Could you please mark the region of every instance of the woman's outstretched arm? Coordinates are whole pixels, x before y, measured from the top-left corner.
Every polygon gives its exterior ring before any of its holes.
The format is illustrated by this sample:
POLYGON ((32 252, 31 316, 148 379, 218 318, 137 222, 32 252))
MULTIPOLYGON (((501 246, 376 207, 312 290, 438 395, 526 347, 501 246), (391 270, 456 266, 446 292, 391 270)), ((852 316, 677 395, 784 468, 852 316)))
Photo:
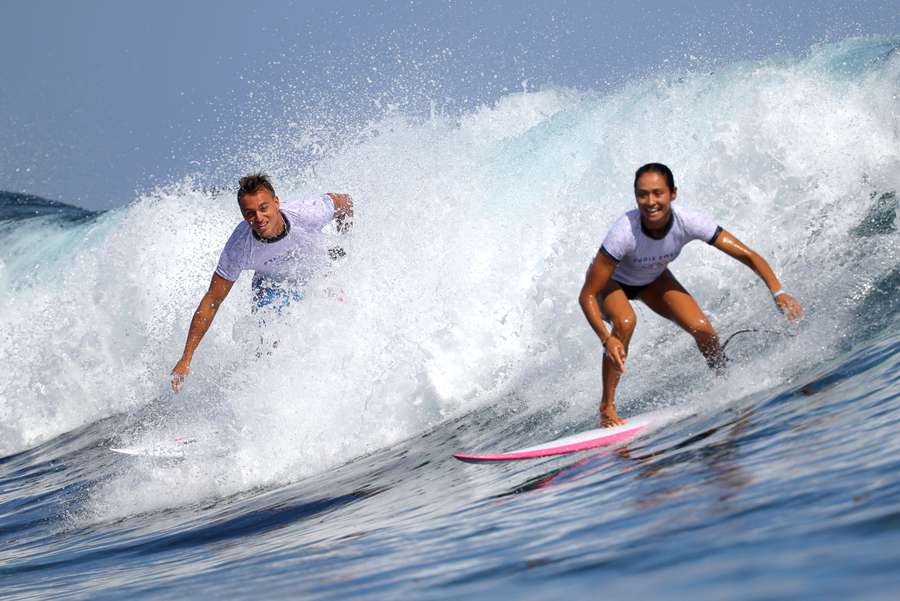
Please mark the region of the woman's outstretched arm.
POLYGON ((797 321, 803 317, 803 311, 801 305, 794 297, 783 290, 777 277, 766 260, 727 231, 723 230, 714 242, 714 246, 723 252, 744 264, 756 273, 761 278, 768 288, 779 310, 791 321, 797 321))

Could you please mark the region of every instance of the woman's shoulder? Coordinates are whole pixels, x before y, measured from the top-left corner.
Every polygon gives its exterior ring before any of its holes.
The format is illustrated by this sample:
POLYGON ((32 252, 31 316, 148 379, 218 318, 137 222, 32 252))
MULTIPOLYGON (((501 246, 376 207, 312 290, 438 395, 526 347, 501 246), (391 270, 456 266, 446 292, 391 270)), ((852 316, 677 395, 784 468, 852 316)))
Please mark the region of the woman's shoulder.
POLYGON ((692 238, 707 240, 714 239, 715 233, 718 227, 717 223, 707 212, 691 208, 679 207, 677 209, 673 208, 673 212, 678 223, 678 228, 692 238))
POLYGON ((634 209, 619 216, 610 227, 604 243, 608 247, 615 246, 619 249, 620 255, 633 247, 636 239, 636 234, 640 228, 640 218, 638 209, 634 209))
POLYGON ((678 205, 680 206, 673 206, 672 210, 676 217, 684 221, 707 220, 712 218, 709 213, 703 210, 690 206, 678 205))
POLYGON ((620 215, 613 223, 612 228, 633 229, 636 227, 640 228, 640 214, 639 209, 632 209, 620 215))

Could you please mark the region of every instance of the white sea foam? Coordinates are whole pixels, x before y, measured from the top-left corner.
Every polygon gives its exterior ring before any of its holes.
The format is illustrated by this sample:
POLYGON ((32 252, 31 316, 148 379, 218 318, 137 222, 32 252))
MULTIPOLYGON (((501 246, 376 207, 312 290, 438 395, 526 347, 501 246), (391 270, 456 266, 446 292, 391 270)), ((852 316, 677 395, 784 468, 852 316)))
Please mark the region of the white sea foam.
MULTIPOLYGON (((265 332, 281 341, 273 355, 254 359, 256 333, 249 321, 249 277, 241 278, 197 354, 184 393, 159 402, 163 415, 129 434, 132 443, 207 431, 221 441, 223 455, 173 466, 144 461, 124 463, 120 475, 102 484, 91 496, 97 514, 109 516, 181 503, 299 477, 420 433, 449 417, 515 393, 527 409, 567 406, 560 420, 590 416, 598 399, 600 350, 575 300, 589 262, 613 218, 632 206, 631 181, 637 165, 660 160, 675 168, 680 204, 703 210, 770 260, 786 287, 804 303, 810 316, 800 335, 707 388, 706 369, 688 337, 642 308, 620 397, 623 410, 681 403, 687 395, 699 406, 777 385, 834 348, 852 325, 854 301, 897 265, 897 234, 852 235, 879 193, 900 188, 900 117, 896 112, 900 58, 884 40, 854 40, 812 50, 809 56, 733 66, 721 71, 637 82, 609 96, 559 89, 507 96, 462 118, 435 117, 425 122, 393 113, 370 125, 355 142, 327 155, 301 177, 276 182, 283 197, 328 189, 353 193, 358 217, 345 262, 310 286, 310 295, 265 332), (345 303, 320 291, 343 289, 345 303)), ((113 413, 133 410, 165 392, 168 372, 179 356, 190 316, 207 284, 222 244, 239 217, 232 197, 194 191, 191 182, 180 182, 86 224, 64 228, 38 224, 5 230, 1 276, 7 284, 0 294, 0 355, 6 368, 0 376, 0 454, 11 453, 113 413)), ((700 243, 688 247, 672 269, 723 331, 749 326, 783 327, 767 293, 750 271, 700 243)), ((278 173, 278 153, 268 160, 278 173)))

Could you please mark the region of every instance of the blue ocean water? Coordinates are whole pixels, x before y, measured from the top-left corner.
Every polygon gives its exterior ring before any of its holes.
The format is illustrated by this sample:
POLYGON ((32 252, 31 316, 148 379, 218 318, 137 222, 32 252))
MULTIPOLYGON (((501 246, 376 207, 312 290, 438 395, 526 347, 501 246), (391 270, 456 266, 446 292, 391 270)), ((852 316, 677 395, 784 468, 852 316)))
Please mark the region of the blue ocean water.
MULTIPOLYGON (((247 320, 253 292, 240 280, 200 349, 182 395, 167 393, 167 374, 180 354, 187 324, 231 229, 239 218, 232 195, 182 180, 113 211, 93 213, 32 197, 0 196, 0 539, 0 595, 4 598, 179 599, 199 595, 229 598, 587 598, 623 594, 665 599, 891 599, 900 594, 900 412, 897 197, 900 180, 900 39, 866 38, 813 48, 805 54, 638 82, 609 95, 557 88, 507 96, 470 114, 417 117, 389 111, 347 143, 322 152, 309 170, 277 179, 282 197, 332 188, 354 194, 358 219, 344 261, 309 286, 308 295, 277 322, 278 351, 256 358, 259 331, 247 320), (635 166, 660 159, 675 168, 680 203, 706 211, 766 258, 807 311, 797 329, 787 327, 764 288, 746 269, 700 243, 688 247, 672 268, 723 334, 750 326, 786 334, 742 334, 729 349, 735 359, 724 378, 712 378, 689 338, 642 307, 618 404, 624 416, 662 409, 670 417, 661 427, 615 448, 529 462, 476 466, 453 461, 451 452, 512 449, 594 426, 599 390, 600 348, 576 304, 585 269, 612 220, 634 203, 629 189, 635 166), (152 444, 182 436, 200 440, 184 460, 120 456, 107 447, 152 444), (342 288, 343 304, 327 291, 342 288)), ((307 143, 301 134, 263 157, 277 174, 286 152, 307 143)))

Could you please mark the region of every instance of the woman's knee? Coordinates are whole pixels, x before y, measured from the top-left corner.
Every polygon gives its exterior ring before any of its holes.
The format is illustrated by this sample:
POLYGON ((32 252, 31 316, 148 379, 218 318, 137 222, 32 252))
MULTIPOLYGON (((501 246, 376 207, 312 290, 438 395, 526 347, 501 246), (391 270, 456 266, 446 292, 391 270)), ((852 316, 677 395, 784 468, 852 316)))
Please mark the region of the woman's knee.
POLYGON ((630 337, 636 327, 637 319, 636 315, 632 310, 612 317, 613 332, 618 336, 630 337))
POLYGON ((701 317, 693 320, 687 325, 686 329, 698 340, 709 340, 718 336, 712 325, 706 317, 701 317))

